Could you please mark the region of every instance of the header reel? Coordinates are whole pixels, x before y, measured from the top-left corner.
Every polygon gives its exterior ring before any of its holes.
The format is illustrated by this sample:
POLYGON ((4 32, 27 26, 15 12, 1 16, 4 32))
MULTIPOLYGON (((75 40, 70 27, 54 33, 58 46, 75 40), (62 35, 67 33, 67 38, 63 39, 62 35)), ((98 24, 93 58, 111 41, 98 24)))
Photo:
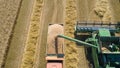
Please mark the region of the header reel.
POLYGON ((116 24, 110 23, 96 22, 88 22, 90 23, 86 22, 79 22, 77 21, 75 29, 75 32, 80 33, 78 32, 82 33, 81 32, 83 33, 96 31, 100 29, 104 29, 104 28, 109 30, 111 32, 120 32, 120 22, 119 22, 116 24))

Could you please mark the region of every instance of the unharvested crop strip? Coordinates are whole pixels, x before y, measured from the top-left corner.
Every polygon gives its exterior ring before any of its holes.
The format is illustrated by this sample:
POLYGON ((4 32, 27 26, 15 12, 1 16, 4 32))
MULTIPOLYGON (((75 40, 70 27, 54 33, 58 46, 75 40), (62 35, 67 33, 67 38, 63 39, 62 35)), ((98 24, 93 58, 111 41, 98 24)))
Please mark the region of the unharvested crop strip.
MULTIPOLYGON (((76 12, 76 1, 74 0, 66 0, 66 6, 65 11, 66 9, 65 13, 66 11, 65 24, 65 35, 69 36, 70 37, 74 37, 74 28, 76 20, 77 15, 76 12)), ((64 67, 69 68, 77 68, 78 62, 78 58, 77 60, 78 53, 77 48, 75 44, 76 43, 71 42, 66 40, 65 42, 66 46, 65 57, 65 64, 66 66, 64 67)))
POLYGON ((33 68, 35 61, 35 57, 36 49, 37 45, 35 45, 39 42, 37 41, 38 39, 40 27, 40 21, 41 11, 43 3, 43 0, 36 0, 34 4, 32 17, 31 18, 31 24, 30 24, 28 37, 25 47, 25 49, 22 62, 21 67, 22 68, 33 68))

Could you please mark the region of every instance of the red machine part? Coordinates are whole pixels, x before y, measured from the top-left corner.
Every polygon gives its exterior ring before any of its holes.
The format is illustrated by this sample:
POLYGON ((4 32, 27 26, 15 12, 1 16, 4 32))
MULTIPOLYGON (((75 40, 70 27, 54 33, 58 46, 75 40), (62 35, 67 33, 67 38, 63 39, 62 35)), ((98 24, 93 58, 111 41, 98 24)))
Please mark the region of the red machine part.
POLYGON ((47 63, 47 68, 62 68, 62 63, 58 63, 55 62, 51 63, 47 63))

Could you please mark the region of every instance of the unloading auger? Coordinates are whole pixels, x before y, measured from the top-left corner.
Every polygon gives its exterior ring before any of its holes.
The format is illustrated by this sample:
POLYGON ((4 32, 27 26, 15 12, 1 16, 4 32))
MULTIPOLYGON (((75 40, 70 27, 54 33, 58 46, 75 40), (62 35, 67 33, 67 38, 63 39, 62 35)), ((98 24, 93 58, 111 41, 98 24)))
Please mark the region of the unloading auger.
POLYGON ((75 27, 75 34, 76 38, 71 38, 60 34, 60 35, 57 36, 71 41, 73 41, 77 43, 75 44, 89 46, 91 50, 90 51, 89 53, 93 54, 89 56, 92 57, 92 63, 94 67, 95 68, 120 68, 120 36, 117 36, 118 33, 119 35, 120 29, 120 25, 119 23, 115 24, 109 23, 105 24, 101 23, 96 23, 98 22, 94 23, 78 22, 77 23, 75 27), (80 37, 84 37, 84 41, 83 38, 81 41, 80 37))

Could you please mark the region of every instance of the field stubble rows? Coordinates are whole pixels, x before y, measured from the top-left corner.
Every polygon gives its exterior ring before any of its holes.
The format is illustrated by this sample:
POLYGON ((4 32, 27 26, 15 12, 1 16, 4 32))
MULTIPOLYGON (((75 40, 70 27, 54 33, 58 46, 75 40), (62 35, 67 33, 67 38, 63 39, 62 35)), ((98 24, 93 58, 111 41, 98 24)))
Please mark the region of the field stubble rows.
MULTIPOLYGON (((116 1, 110 0, 68 0, 65 1, 61 0, 51 0, 53 1, 47 0, 35 0, 35 2, 33 8, 32 16, 28 17, 32 19, 30 19, 30 26, 28 25, 26 26, 29 26, 29 33, 27 29, 26 32, 28 32, 28 34, 26 36, 27 41, 23 45, 25 45, 25 50, 23 46, 24 51, 24 55, 23 53, 20 54, 23 54, 23 58, 21 62, 21 68, 23 68, 30 67, 28 68, 37 67, 35 68, 40 67, 45 68, 45 64, 46 64, 45 60, 45 56, 46 50, 44 45, 46 45, 47 37, 46 38, 48 25, 50 23, 62 23, 66 25, 64 27, 65 35, 72 37, 74 37, 74 28, 76 20, 81 21, 81 20, 90 21, 105 21, 112 22, 116 23, 116 21, 120 21, 120 17, 119 13, 120 11, 119 7, 120 3, 119 0, 114 0, 116 1), (45 50, 42 50, 43 49, 45 50)), ((0 67, 3 63, 7 48, 9 44, 9 40, 15 23, 18 12, 18 8, 20 7, 21 0, 1 0, 0 3, 0 17, 1 21, 0 25, 2 25, 0 28, 0 54, 1 52, 0 59, 0 67)), ((88 65, 89 62, 87 60, 85 56, 84 46, 83 48, 82 46, 77 48, 75 43, 65 40, 65 65, 66 63, 65 67, 68 68, 78 68, 82 66, 82 68, 89 68, 88 65), (85 60, 82 60, 83 59, 85 60)), ((22 27, 19 27, 18 30, 22 27)), ((18 21, 22 20, 24 19, 21 19, 18 21)), ((7 67, 9 68, 9 64, 7 67)), ((30 8, 32 8, 31 6, 30 8)), ((9 55, 11 55, 10 53, 9 55)), ((8 59, 10 59, 9 57, 8 59)))

